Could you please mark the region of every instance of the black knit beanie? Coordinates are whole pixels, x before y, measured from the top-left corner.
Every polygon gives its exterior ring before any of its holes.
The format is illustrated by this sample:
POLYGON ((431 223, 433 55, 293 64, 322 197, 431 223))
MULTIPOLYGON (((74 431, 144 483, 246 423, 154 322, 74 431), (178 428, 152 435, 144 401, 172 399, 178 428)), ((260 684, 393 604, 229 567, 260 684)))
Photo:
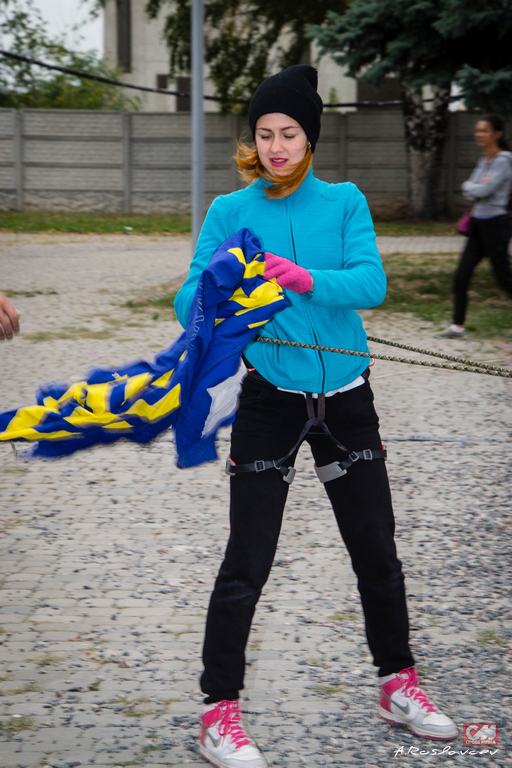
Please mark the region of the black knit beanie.
POLYGON ((254 140, 257 120, 262 116, 271 113, 281 113, 293 118, 304 130, 314 153, 320 130, 320 119, 323 108, 323 103, 317 92, 318 74, 316 69, 308 65, 294 65, 264 80, 255 91, 250 104, 249 113, 249 124, 254 140))

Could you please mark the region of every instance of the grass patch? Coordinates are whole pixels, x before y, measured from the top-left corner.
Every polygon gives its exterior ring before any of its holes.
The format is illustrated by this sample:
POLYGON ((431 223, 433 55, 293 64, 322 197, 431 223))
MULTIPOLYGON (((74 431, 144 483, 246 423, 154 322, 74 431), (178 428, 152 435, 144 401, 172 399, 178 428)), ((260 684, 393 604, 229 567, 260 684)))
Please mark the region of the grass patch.
POLYGON ((130 766, 138 766, 140 765, 139 761, 125 761, 123 762, 118 762, 111 764, 113 768, 122 768, 130 766))
POLYGON ((491 645, 502 646, 506 645, 506 640, 502 637, 494 630, 484 630, 478 633, 477 642, 481 645, 491 645))
POLYGON ((93 683, 88 686, 88 690, 92 692, 101 690, 100 689, 101 683, 101 681, 99 680, 93 683))
POLYGON ((356 614, 348 612, 337 612, 329 618, 334 621, 352 621, 357 619, 356 614))
POLYGON ((440 236, 455 235, 455 222, 451 220, 437 221, 409 220, 402 220, 382 221, 376 220, 374 223, 376 234, 382 236, 440 236))
POLYGON ((164 284, 144 294, 140 295, 133 299, 127 301, 122 306, 130 309, 135 313, 148 313, 153 321, 162 320, 176 320, 176 315, 174 309, 174 301, 178 290, 170 288, 169 284, 164 284), (153 310, 160 310, 156 312, 153 310))
POLYGON ((13 734, 23 730, 30 730, 33 726, 33 722, 32 718, 25 716, 21 716, 17 717, 13 716, 4 721, 0 721, 0 730, 4 731, 10 734, 13 734))
POLYGON ((65 326, 60 331, 43 331, 30 334, 24 334, 23 338, 30 341, 41 342, 51 341, 59 339, 75 340, 78 339, 95 339, 99 340, 112 338, 114 331, 110 328, 108 328, 97 331, 82 327, 65 326))
POLYGON ((9 473, 7 474, 14 473, 26 473, 29 471, 28 470, 24 468, 14 467, 4 467, 0 470, 4 473, 9 473))
POLYGON ((112 700, 113 703, 121 707, 125 716, 138 718, 157 714, 161 714, 162 710, 151 707, 142 707, 139 705, 150 703, 146 698, 131 699, 125 698, 117 698, 112 700))
MULTIPOLYGON (((125 234, 189 234, 191 230, 191 214, 134 214, 84 212, 0 211, 0 230, 5 232, 30 233, 125 234)), ((454 235, 454 221, 430 221, 401 219, 389 221, 375 221, 375 228, 378 235, 399 236, 432 235, 454 235)))
POLYGON ((0 692, 0 696, 5 696, 18 695, 30 692, 34 692, 38 690, 37 686, 32 683, 28 683, 22 686, 8 690, 0 692))
POLYGON ((4 519, 0 525, 0 531, 4 531, 11 530, 18 526, 19 525, 21 521, 14 518, 4 518, 4 519))
POLYGON ((139 761, 126 761, 122 762, 111 763, 112 768, 123 768, 129 766, 138 766, 140 765, 139 761))
POLYGON ((26 211, 21 212, 9 211, 0 211, 0 230, 21 233, 48 233, 111 234, 189 234, 191 230, 191 218, 189 214, 127 214, 86 212, 80 213, 62 212, 26 211))
MULTIPOLYGON (((60 656, 49 654, 42 654, 44 655, 28 660, 28 661, 42 667, 59 663, 64 659, 60 656)), ((32 623, 36 623, 38 624, 43 622, 30 622, 32 623)))
POLYGON ((346 687, 342 685, 325 685, 319 684, 314 686, 314 690, 322 693, 333 694, 337 694, 345 692, 346 687))
MULTIPOLYGON (((378 310, 391 313, 411 313, 419 319, 439 326, 440 329, 450 323, 453 309, 452 289, 454 272, 458 261, 458 256, 454 254, 412 254, 396 253, 383 257, 384 268, 388 278, 388 287, 386 299, 378 310)), ((512 303, 497 287, 489 264, 486 260, 480 264, 475 272, 469 294, 469 306, 466 330, 480 337, 507 340, 512 339, 512 303)))
POLYGON ((10 298, 13 297, 23 296, 21 297, 33 297, 37 295, 58 295, 57 291, 51 289, 45 290, 36 290, 20 291, 5 289, 3 289, 3 294, 10 298))

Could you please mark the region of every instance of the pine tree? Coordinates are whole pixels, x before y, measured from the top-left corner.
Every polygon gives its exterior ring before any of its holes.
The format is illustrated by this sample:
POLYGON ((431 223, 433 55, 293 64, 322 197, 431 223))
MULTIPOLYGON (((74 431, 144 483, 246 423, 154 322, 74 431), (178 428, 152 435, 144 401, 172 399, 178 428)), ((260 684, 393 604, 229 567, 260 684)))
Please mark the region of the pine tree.
POLYGON ((329 13, 325 24, 309 27, 309 34, 317 39, 323 53, 328 53, 353 76, 362 76, 372 84, 379 85, 388 74, 398 76, 401 82, 408 163, 408 214, 413 217, 431 217, 436 214, 442 154, 447 130, 451 88, 455 81, 463 86, 467 106, 509 112, 512 77, 510 54, 512 47, 512 2, 508 0, 353 0, 345 14, 329 13), (422 89, 428 85, 432 89, 433 102, 424 103, 422 89), (482 86, 489 89, 489 93, 483 92, 482 86))

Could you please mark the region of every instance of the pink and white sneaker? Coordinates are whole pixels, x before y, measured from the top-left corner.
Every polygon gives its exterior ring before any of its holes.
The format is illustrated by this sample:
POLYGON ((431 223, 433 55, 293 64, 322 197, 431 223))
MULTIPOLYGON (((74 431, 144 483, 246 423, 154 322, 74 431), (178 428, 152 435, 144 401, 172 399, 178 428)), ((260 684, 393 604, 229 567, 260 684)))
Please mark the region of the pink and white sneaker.
POLYGON ((199 748, 200 754, 218 768, 267 768, 268 764, 264 756, 254 743, 245 732, 242 721, 241 700, 224 700, 210 705, 205 705, 201 719, 201 726, 199 742, 199 748))
POLYGON ((416 735, 433 739, 450 740, 456 737, 458 733, 458 729, 454 721, 447 716, 439 712, 419 686, 416 667, 412 667, 385 677, 380 678, 381 690, 378 711, 380 717, 389 722, 405 725, 416 735))

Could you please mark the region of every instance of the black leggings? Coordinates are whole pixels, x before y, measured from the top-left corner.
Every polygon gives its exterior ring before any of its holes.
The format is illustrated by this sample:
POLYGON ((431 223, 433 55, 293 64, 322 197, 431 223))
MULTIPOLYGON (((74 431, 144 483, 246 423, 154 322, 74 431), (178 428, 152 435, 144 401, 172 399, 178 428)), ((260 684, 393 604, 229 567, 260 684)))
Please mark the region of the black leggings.
POLYGON ((464 325, 468 300, 467 294, 473 273, 479 262, 485 257, 489 257, 498 285, 512 298, 512 275, 508 253, 508 245, 511 233, 511 220, 506 216, 499 216, 488 219, 472 219, 470 233, 463 251, 455 274, 454 287, 455 301, 453 323, 460 326, 464 325))
MULTIPOLYGON (((205 670, 201 679, 201 688, 213 701, 236 698, 243 687, 246 645, 256 605, 273 563, 289 486, 277 469, 260 472, 241 473, 231 477, 230 535, 225 556, 209 604, 203 655, 205 670)), ((356 574, 365 618, 368 643, 381 677, 414 665, 408 642, 408 620, 403 576, 394 541, 394 520, 387 474, 383 458, 371 461, 358 460, 343 476, 324 485, 356 574)), ((250 373, 244 381, 237 420, 232 430, 231 457, 236 464, 281 458, 294 445, 307 419, 305 396, 281 391, 250 373)), ((326 424, 337 439, 352 450, 379 449, 381 445, 371 386, 366 382, 354 389, 326 398, 326 424)), ((308 440, 317 465, 322 466, 342 458, 342 454, 325 435, 309 435, 308 440)), ((287 463, 294 464, 296 453, 287 463)))

